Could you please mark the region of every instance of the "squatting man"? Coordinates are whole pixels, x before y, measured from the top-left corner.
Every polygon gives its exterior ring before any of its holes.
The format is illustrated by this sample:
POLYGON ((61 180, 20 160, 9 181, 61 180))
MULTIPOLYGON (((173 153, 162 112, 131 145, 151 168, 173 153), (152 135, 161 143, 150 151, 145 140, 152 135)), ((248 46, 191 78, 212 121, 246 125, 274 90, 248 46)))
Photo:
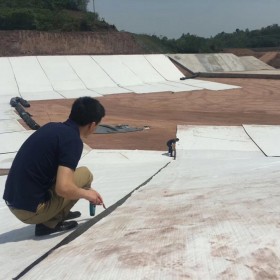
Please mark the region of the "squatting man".
POLYGON ((65 122, 51 122, 43 126, 34 132, 23 144, 17 153, 9 172, 6 182, 3 198, 12 213, 21 221, 27 224, 35 224, 35 236, 42 236, 71 229, 77 226, 77 222, 72 220, 82 215, 79 211, 71 212, 70 210, 79 199, 85 199, 96 205, 104 205, 101 195, 95 190, 90 187, 94 177, 87 167, 82 167, 76 168, 81 157, 83 146, 82 137, 86 138, 93 133, 97 126, 105 115, 105 109, 99 101, 90 97, 80 97, 73 103, 69 117, 65 122))

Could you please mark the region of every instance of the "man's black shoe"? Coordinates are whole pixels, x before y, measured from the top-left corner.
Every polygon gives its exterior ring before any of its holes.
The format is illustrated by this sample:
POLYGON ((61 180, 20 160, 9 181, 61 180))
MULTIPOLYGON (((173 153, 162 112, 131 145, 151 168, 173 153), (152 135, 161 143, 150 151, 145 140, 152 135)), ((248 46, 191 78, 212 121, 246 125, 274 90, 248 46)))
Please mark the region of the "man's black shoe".
POLYGON ((76 221, 72 221, 66 222, 65 221, 57 224, 55 228, 50 228, 42 224, 37 224, 35 228, 35 236, 42 236, 51 234, 56 232, 60 232, 64 231, 69 230, 78 226, 78 223, 76 221))
POLYGON ((72 212, 70 211, 64 220, 69 220, 77 218, 81 216, 81 212, 77 211, 72 212))

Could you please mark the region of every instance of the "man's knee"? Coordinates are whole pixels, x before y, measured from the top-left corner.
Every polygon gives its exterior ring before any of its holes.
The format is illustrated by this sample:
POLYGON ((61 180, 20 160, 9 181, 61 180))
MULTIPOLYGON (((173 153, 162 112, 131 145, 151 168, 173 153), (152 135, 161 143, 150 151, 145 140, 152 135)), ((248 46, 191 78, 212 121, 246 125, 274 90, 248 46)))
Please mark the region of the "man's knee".
POLYGON ((94 178, 92 173, 91 172, 87 167, 83 166, 78 168, 77 168, 74 174, 75 178, 75 182, 79 187, 84 188, 90 188, 92 182, 94 178))

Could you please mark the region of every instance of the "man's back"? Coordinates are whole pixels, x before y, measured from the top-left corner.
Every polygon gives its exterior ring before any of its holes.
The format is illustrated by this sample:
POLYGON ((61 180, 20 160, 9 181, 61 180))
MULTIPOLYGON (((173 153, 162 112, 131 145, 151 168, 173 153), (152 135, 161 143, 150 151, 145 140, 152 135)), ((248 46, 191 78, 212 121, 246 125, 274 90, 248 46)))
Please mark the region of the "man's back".
POLYGON ((168 140, 166 144, 168 145, 166 146, 170 146, 175 143, 176 143, 176 139, 171 139, 169 140, 168 140))
POLYGON ((24 143, 18 152, 14 160, 7 179, 3 198, 12 206, 21 209, 35 212, 38 204, 49 199, 48 192, 49 188, 54 185, 58 166, 60 165, 75 169, 81 156, 83 145, 79 133, 78 127, 69 120, 64 123, 48 123, 32 134, 24 143))

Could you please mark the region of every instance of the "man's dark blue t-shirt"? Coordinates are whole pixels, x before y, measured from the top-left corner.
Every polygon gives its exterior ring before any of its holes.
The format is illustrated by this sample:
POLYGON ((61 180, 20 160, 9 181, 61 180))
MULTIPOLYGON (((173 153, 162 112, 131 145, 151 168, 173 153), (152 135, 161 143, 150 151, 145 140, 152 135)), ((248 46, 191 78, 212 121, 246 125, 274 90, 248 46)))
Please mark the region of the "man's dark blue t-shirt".
POLYGON ((58 166, 64 166, 69 168, 75 170, 82 154, 83 146, 78 127, 74 122, 68 119, 65 123, 49 123, 41 127, 28 138, 23 144, 19 150, 13 162, 7 179, 3 198, 14 208, 35 212, 39 203, 44 202, 50 199, 48 190, 54 185, 56 178, 58 166))

